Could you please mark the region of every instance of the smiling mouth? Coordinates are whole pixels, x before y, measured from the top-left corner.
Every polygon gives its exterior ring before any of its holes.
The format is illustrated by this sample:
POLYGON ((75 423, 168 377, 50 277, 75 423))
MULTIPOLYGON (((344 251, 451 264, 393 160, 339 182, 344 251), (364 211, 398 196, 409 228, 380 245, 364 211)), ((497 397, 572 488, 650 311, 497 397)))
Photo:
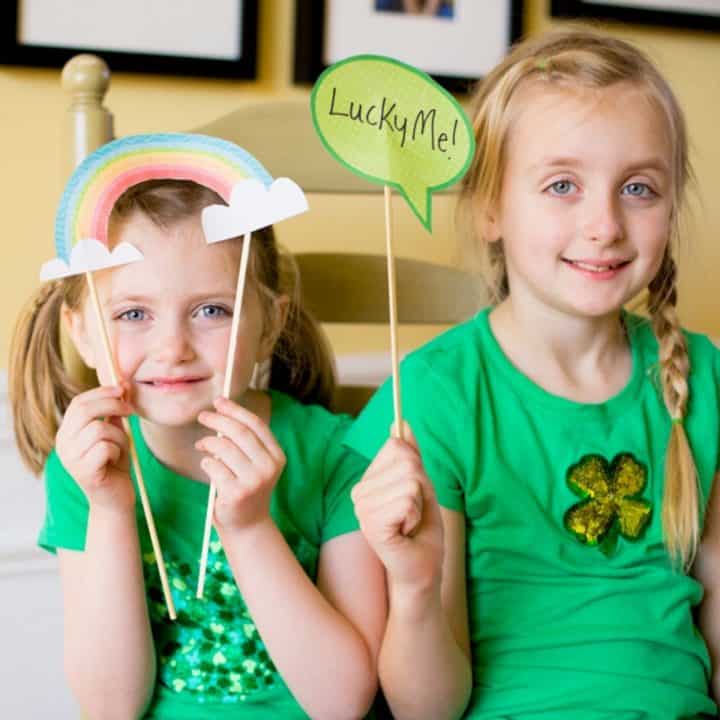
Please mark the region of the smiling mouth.
POLYGON ((207 378, 199 377, 185 377, 181 378, 158 378, 139 381, 139 384, 147 386, 168 388, 177 387, 203 382, 207 378))
POLYGON ((579 269, 591 272, 600 273, 616 270, 626 266, 632 261, 629 260, 624 260, 611 263, 600 264, 596 263, 591 263, 562 258, 563 262, 579 269))

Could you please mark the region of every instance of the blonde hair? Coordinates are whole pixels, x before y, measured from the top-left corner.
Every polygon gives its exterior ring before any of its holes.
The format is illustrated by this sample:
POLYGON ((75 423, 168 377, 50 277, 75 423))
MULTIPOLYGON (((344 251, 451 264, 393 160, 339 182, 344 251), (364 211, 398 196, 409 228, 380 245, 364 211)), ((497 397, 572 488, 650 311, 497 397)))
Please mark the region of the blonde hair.
MULTIPOLYGON (((63 306, 74 312, 79 311, 87 293, 85 276, 80 275, 47 283, 40 288, 19 316, 11 344, 9 370, 9 386, 16 441, 23 461, 34 473, 39 473, 55 443, 55 437, 64 412, 75 395, 96 385, 98 379, 82 363, 74 371, 68 371, 66 354, 61 347, 61 317, 63 306)), ((248 269, 248 280, 258 291, 266 328, 277 327, 278 297, 286 294, 290 300, 286 319, 275 342, 270 365, 270 387, 287 393, 304 403, 319 403, 329 408, 335 385, 335 377, 329 345, 318 324, 301 305, 298 273, 291 257, 280 252, 271 227, 254 233, 248 269)), ((142 213, 159 227, 167 228, 183 220, 197 215, 206 205, 223 203, 222 198, 211 190, 191 181, 151 180, 131 187, 117 200, 110 218, 110 235, 135 213, 142 213)))
POLYGON ((678 102, 667 82, 646 55, 627 42, 582 27, 549 33, 521 42, 479 85, 474 95, 471 112, 477 147, 474 159, 463 181, 458 206, 458 223, 469 247, 478 254, 494 303, 504 299, 509 291, 502 241, 492 242, 480 236, 476 218, 485 216, 497 206, 500 197, 508 134, 519 104, 516 100, 517 89, 529 81, 546 83, 553 87, 602 89, 621 82, 631 83, 645 90, 666 120, 673 147, 673 206, 671 236, 659 271, 648 287, 647 308, 659 346, 660 376, 664 403, 673 422, 667 449, 662 521, 666 546, 671 557, 686 568, 693 562, 699 540, 699 492, 696 468, 683 423, 687 411, 689 362, 687 347, 676 312, 676 267, 671 248, 678 235, 678 215, 693 174, 689 161, 686 122, 678 102))

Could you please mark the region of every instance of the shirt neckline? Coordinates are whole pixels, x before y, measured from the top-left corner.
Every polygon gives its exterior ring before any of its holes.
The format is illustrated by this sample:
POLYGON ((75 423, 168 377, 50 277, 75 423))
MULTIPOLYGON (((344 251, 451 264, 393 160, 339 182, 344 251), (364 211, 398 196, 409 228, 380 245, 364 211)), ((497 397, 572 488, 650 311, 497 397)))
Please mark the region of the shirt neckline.
POLYGON ((482 350, 493 365, 524 401, 528 400, 547 409, 564 413, 585 414, 614 414, 620 412, 634 400, 642 384, 644 369, 640 353, 638 337, 639 324, 634 316, 623 311, 622 319, 626 329, 631 352, 632 366, 630 377, 624 387, 617 393, 604 401, 597 403, 583 403, 549 392, 536 383, 516 367, 505 353, 494 334, 489 321, 489 315, 492 308, 488 306, 475 317, 482 344, 482 350))

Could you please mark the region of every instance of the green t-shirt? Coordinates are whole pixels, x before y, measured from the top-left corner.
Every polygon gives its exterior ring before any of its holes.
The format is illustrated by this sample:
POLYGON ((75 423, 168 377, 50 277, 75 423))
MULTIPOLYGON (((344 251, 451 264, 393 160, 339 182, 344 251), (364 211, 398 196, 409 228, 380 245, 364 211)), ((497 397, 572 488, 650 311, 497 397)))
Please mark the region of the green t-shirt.
MULTIPOLYGON (((426 469, 442 506, 465 514, 467 533, 467 588, 474 686, 466 717, 475 719, 676 720, 716 711, 707 691, 710 665, 707 649, 693 622, 692 608, 702 599, 702 588, 696 580, 672 569, 661 535, 664 459, 671 424, 659 391, 657 342, 646 320, 625 315, 632 352, 633 373, 625 389, 604 403, 582 404, 547 393, 512 365, 493 336, 486 311, 446 333, 409 356, 402 365, 403 414, 416 435, 426 469)), ((686 423, 704 497, 708 497, 718 464, 720 432, 720 352, 703 336, 687 333, 691 365, 689 414, 686 423)), ((366 458, 372 458, 385 441, 392 418, 391 386, 386 382, 356 421, 344 442, 366 458)))
MULTIPOLYGON (((210 546, 204 600, 196 600, 195 593, 209 485, 179 475, 157 461, 144 442, 137 418, 130 419, 178 615, 176 623, 168 619, 157 569, 139 500, 137 504, 149 609, 158 662, 156 695, 145 718, 174 720, 279 718, 288 719, 307 717, 290 693, 273 664, 242 599, 214 528, 210 546)), ((271 515, 307 574, 315 581, 320 546, 334 537, 358 529, 349 493, 366 463, 342 447, 341 440, 348 427, 348 417, 332 415, 319 406, 306 406, 281 393, 271 391, 272 405, 270 428, 287 456, 287 464, 279 479, 271 500, 271 515)), ((38 543, 46 549, 84 550, 88 511, 87 498, 53 452, 48 459, 45 475, 47 499, 46 519, 38 543)))

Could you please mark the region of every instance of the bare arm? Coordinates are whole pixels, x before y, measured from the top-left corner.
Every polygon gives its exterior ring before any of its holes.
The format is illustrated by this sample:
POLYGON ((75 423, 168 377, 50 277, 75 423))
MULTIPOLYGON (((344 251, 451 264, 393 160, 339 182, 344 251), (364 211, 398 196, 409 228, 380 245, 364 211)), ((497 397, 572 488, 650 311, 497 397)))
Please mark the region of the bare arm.
POLYGON ((117 423, 102 419, 129 414, 130 408, 121 398, 122 388, 100 387, 77 396, 69 406, 57 436, 57 452, 64 466, 82 489, 88 499, 89 511, 84 553, 61 549, 58 553, 64 601, 64 635, 66 672, 71 687, 88 718, 130 720, 139 717, 151 697, 155 679, 155 657, 146 602, 134 503, 135 495, 129 473, 127 437, 117 423))
POLYGON ((440 508, 413 441, 388 440, 352 494, 363 533, 386 567, 390 603, 388 623, 379 661, 380 678, 384 693, 397 720, 442 720, 460 717, 468 703, 472 685, 465 583, 465 551, 464 518, 460 513, 440 508))
POLYGON ((155 680, 155 656, 145 596, 139 543, 134 513, 96 512, 90 509, 85 552, 59 551, 64 607, 64 648, 66 673, 72 690, 88 718, 130 720, 139 717, 151 698, 155 680))
POLYGON ((304 710, 313 718, 362 718, 369 709, 377 689, 377 654, 385 618, 385 590, 381 566, 358 531, 329 540, 321 549, 317 588, 305 573, 274 523, 269 522, 235 534, 221 533, 221 538, 238 586, 273 661, 291 691, 304 710))
POLYGON ((380 674, 382 686, 396 720, 440 720, 460 717, 467 705, 472 685, 465 586, 464 551, 464 518, 460 513, 441 509, 444 531, 445 550, 441 585, 413 590, 394 586, 389 578, 390 609, 388 623, 380 657, 380 674))
POLYGON ((711 694, 716 702, 720 702, 720 489, 718 485, 720 481, 720 473, 714 477, 713 489, 706 510, 704 533, 693 569, 695 577, 702 583, 705 593, 699 611, 698 620, 701 632, 707 644, 712 664, 712 673, 710 683, 711 694))

